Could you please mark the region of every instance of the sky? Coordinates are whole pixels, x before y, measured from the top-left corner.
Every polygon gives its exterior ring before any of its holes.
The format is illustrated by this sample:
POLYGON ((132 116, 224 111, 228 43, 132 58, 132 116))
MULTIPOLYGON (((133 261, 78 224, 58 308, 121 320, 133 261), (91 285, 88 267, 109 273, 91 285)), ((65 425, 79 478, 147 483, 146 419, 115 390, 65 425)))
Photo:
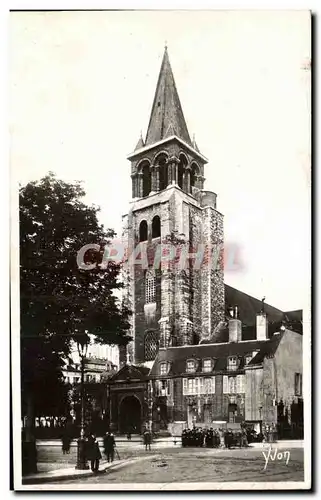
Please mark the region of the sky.
POLYGON ((310 16, 308 11, 155 11, 105 12, 11 12, 9 29, 10 155, 12 185, 39 179, 51 171, 66 181, 82 180, 87 194, 85 202, 101 206, 100 221, 120 233, 122 215, 127 213, 131 196, 130 162, 125 157, 133 151, 141 132, 145 135, 164 49, 165 42, 190 135, 195 135, 199 150, 210 160, 205 168, 205 189, 218 193, 217 208, 223 215, 226 248, 237 247, 242 266, 236 270, 225 269, 225 282, 257 298, 266 297, 266 302, 283 310, 301 309, 306 306, 310 280, 310 56, 310 16))

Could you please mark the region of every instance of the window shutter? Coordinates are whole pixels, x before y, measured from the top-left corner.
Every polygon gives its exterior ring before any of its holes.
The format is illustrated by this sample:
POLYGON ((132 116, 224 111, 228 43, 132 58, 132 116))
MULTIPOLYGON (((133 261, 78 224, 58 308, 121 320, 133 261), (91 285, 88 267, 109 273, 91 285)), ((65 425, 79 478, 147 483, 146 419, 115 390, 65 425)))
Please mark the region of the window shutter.
POLYGON ((229 392, 228 381, 228 377, 229 376, 225 375, 223 377, 223 394, 228 394, 229 392))
POLYGON ((215 388, 216 390, 215 383, 215 377, 212 377, 212 394, 215 394, 215 388))

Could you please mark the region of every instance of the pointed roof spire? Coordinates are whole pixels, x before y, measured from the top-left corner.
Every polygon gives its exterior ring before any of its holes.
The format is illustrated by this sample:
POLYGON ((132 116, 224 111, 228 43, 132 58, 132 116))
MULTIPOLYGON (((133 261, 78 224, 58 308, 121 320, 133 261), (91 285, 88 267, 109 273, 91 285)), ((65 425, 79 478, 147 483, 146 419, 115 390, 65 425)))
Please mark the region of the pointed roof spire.
POLYGON ((168 56, 167 43, 165 43, 165 48, 159 76, 154 99, 148 128, 146 136, 145 146, 150 145, 165 138, 165 134, 167 135, 168 130, 171 125, 177 136, 192 147, 192 143, 188 131, 180 102, 168 56))
POLYGON ((144 141, 142 135, 142 130, 140 133, 140 137, 138 141, 134 151, 135 151, 144 147, 145 146, 144 141))
POLYGON ((195 139, 195 132, 193 135, 193 139, 192 144, 194 149, 198 152, 200 152, 195 139))

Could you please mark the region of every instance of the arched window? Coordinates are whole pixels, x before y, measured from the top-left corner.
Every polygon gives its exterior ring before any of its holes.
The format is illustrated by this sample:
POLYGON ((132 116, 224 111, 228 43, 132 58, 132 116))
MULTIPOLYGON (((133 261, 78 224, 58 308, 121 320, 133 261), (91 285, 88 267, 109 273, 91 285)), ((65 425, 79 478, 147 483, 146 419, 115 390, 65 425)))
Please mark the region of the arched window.
POLYGON ((196 183, 198 174, 198 167, 195 163, 191 165, 190 183, 190 188, 192 195, 193 193, 193 188, 196 187, 196 183))
POLYGON ((145 164, 142 170, 143 176, 143 197, 144 197, 148 196, 151 190, 151 175, 150 168, 149 164, 145 164))
POLYGON ((161 230, 160 217, 156 215, 153 219, 152 222, 152 238, 156 238, 161 236, 161 230))
POLYGON ((140 242, 147 241, 148 237, 148 228, 146 220, 142 220, 139 227, 139 240, 140 242))
POLYGON ((156 302, 156 287, 155 272, 152 270, 150 270, 146 272, 145 277, 145 303, 147 304, 156 302))
POLYGON ((159 167, 159 189, 160 191, 165 190, 168 184, 168 171, 167 160, 165 156, 161 156, 158 161, 159 167))
POLYGON ((158 336, 157 332, 153 330, 150 330, 146 332, 144 340, 144 355, 145 361, 153 361, 155 358, 157 354, 159 346, 158 336))

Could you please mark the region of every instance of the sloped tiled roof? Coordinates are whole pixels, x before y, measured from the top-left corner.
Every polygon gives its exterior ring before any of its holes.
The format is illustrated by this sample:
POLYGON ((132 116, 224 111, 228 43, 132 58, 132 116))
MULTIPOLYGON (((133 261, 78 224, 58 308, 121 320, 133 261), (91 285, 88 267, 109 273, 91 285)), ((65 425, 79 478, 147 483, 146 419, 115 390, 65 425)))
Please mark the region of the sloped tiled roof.
POLYGON ((236 342, 232 343, 203 344, 180 347, 172 347, 165 349, 160 349, 150 373, 151 376, 159 376, 158 363, 165 361, 170 362, 170 368, 169 375, 174 375, 186 374, 186 361, 189 359, 195 359, 199 361, 197 371, 190 375, 202 372, 202 365, 201 360, 208 358, 216 358, 213 373, 227 370, 227 357, 234 356, 242 357, 239 369, 244 368, 244 356, 255 351, 262 351, 263 357, 274 354, 284 334, 280 333, 267 340, 263 341, 261 340, 236 342))
MULTIPOLYGON (((237 305, 239 309, 239 313, 242 324, 249 326, 256 324, 256 314, 260 312, 262 307, 262 302, 259 300, 249 295, 226 284, 225 285, 225 299, 226 311, 230 305, 231 306, 237 305)), ((265 302, 264 309, 270 322, 281 321, 284 315, 284 312, 266 303, 265 302)))

